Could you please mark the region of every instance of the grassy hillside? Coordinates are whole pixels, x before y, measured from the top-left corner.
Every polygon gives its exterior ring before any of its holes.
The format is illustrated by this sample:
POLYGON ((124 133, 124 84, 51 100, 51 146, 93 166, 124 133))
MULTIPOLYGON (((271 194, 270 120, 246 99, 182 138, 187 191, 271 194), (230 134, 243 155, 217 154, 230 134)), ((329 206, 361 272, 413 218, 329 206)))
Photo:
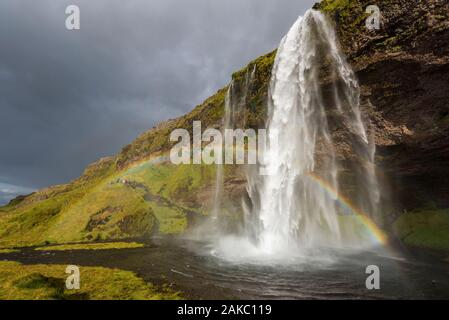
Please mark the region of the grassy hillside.
MULTIPOLYGON (((209 213, 215 186, 215 166, 198 165, 190 166, 185 165, 175 166, 168 162, 168 153, 174 143, 169 141, 169 135, 174 129, 183 128, 191 132, 193 121, 201 121, 203 128, 219 128, 223 126, 224 104, 227 86, 209 98, 187 115, 161 124, 144 133, 120 152, 117 156, 102 159, 88 167, 80 178, 68 184, 47 188, 28 196, 15 199, 7 206, 0 208, 0 248, 117 239, 148 237, 156 233, 167 234, 178 234, 209 213)), ((251 90, 248 93, 247 102, 251 107, 246 111, 247 127, 259 127, 263 125, 266 112, 266 94, 275 53, 272 52, 253 61, 247 66, 233 75, 234 83, 237 93, 245 84, 245 75, 251 70, 256 70, 251 90)), ((233 180, 237 174, 231 165, 224 169, 229 180, 233 180)))

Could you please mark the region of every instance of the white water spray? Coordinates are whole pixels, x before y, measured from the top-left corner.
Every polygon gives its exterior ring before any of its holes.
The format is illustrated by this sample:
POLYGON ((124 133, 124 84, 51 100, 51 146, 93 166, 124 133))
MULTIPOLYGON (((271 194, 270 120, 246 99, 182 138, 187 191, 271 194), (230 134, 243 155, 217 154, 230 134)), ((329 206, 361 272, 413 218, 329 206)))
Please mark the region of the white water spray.
MULTIPOLYGON (((375 218, 380 198, 374 162, 375 146, 363 121, 360 109, 360 89, 354 73, 340 50, 334 29, 319 11, 311 10, 297 20, 280 44, 273 69, 268 96, 268 144, 263 153, 263 167, 268 176, 261 176, 259 169, 249 168, 247 176, 247 190, 251 202, 244 203, 245 219, 244 233, 242 237, 228 237, 220 238, 214 250, 215 254, 233 260, 249 259, 270 256, 270 261, 291 259, 294 255, 303 260, 319 254, 316 249, 323 247, 363 247, 372 245, 371 238, 365 234, 367 230, 363 223, 359 223, 357 217, 361 213, 375 218), (346 157, 337 152, 335 137, 339 138, 340 149, 346 149, 346 157), (350 206, 342 200, 341 194, 349 195, 353 202, 350 206), (350 179, 351 190, 341 190, 345 179, 350 179)), ((231 127, 236 125, 232 103, 232 84, 227 99, 225 125, 231 127)))
MULTIPOLYGON (((259 177, 258 170, 251 170, 248 175, 247 188, 252 204, 245 207, 245 243, 241 248, 251 248, 249 255, 272 255, 292 253, 291 249, 327 246, 337 247, 348 244, 361 244, 363 239, 354 226, 346 227, 338 201, 341 168, 337 159, 337 154, 331 134, 329 118, 333 118, 333 128, 347 133, 347 141, 356 160, 351 169, 357 188, 355 193, 360 209, 373 216, 379 201, 379 190, 375 174, 374 157, 375 153, 374 144, 370 140, 359 109, 359 85, 351 68, 340 51, 334 30, 322 14, 314 10, 310 10, 297 20, 280 44, 272 73, 269 94, 268 146, 263 155, 265 169, 271 175, 259 177), (325 95, 323 91, 322 65, 327 65, 332 77, 325 95)), ((233 248, 239 242, 234 238, 230 241, 233 248)), ((228 246, 221 241, 221 248, 228 246)))

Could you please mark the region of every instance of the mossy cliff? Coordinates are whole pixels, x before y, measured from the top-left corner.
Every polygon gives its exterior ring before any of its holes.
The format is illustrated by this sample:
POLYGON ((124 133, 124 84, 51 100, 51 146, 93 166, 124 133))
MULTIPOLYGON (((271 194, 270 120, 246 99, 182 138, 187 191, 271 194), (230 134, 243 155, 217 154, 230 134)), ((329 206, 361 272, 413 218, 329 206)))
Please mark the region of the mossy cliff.
POLYGON ((389 188, 389 202, 392 206, 385 211, 386 224, 399 239, 408 245, 449 249, 449 215, 447 209, 449 205, 449 138, 449 104, 449 2, 440 0, 385 0, 376 2, 360 0, 325 0, 314 7, 327 13, 334 21, 343 49, 356 72, 362 88, 362 107, 376 135, 377 159, 385 186, 389 188), (365 26, 365 21, 369 14, 365 12, 366 8, 375 3, 381 11, 381 29, 370 31, 365 26))
MULTIPOLYGON (((344 51, 357 74, 361 84, 363 112, 375 135, 382 184, 393 192, 385 192, 385 202, 391 205, 384 210, 386 224, 390 232, 409 245, 449 249, 449 232, 441 231, 431 233, 436 221, 449 221, 447 210, 449 206, 449 169, 447 165, 449 158, 449 89, 449 9, 447 1, 391 0, 380 0, 376 2, 382 13, 382 29, 370 31, 365 27, 366 14, 365 9, 372 2, 360 0, 324 0, 314 7, 325 12, 335 25, 344 51)), ((225 87, 184 116, 161 124, 144 133, 114 157, 103 159, 87 168, 82 177, 66 185, 52 187, 12 201, 9 205, 0 209, 0 247, 8 247, 40 244, 148 237, 156 233, 171 234, 181 233, 207 215, 212 205, 214 190, 215 167, 202 165, 175 166, 168 163, 167 154, 173 144, 168 138, 173 129, 184 128, 191 132, 193 121, 201 121, 203 128, 219 128, 223 126, 224 102, 229 87, 225 87)), ((276 51, 250 62, 245 68, 233 74, 233 93, 243 99, 246 107, 242 114, 246 127, 257 128, 264 127, 267 113, 267 92, 276 51), (248 85, 248 74, 253 75, 248 85)), ((236 204, 245 193, 245 181, 239 170, 231 166, 225 166, 225 201, 236 204)), ((334 132, 337 148, 342 159, 346 158, 344 139, 334 132)), ((324 88, 332 78, 325 78, 323 82, 324 88)), ((448 224, 438 223, 440 227, 448 224)))

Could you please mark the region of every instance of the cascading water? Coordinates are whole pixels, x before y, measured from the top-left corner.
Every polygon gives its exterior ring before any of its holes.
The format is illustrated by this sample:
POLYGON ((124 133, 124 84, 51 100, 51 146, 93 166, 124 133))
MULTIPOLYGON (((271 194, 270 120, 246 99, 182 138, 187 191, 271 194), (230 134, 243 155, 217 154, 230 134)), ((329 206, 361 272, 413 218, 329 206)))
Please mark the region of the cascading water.
MULTIPOLYGON (((229 86, 225 98, 224 108, 225 110, 223 121, 223 137, 226 129, 244 128, 246 124, 246 111, 247 95, 254 78, 256 68, 255 64, 251 72, 248 69, 244 78, 244 85, 240 97, 234 94, 235 87, 233 80, 229 86)), ((220 216, 220 212, 223 208, 224 171, 223 164, 217 164, 214 200, 214 205, 212 211, 212 218, 216 220, 220 216)))
POLYGON ((336 157, 336 152, 329 128, 328 114, 334 112, 334 118, 342 119, 340 125, 346 127, 354 141, 354 150, 360 160, 359 178, 369 187, 370 192, 361 202, 367 201, 371 209, 376 206, 379 194, 374 171, 374 157, 362 119, 359 108, 359 87, 354 74, 338 47, 335 32, 322 14, 310 9, 303 18, 299 18, 281 42, 272 73, 269 95, 268 145, 264 155, 264 164, 269 175, 260 178, 258 186, 252 189, 252 196, 257 191, 259 203, 252 207, 259 222, 259 229, 256 234, 258 246, 264 251, 275 252, 298 244, 302 246, 337 245, 343 242, 343 237, 336 194, 329 194, 320 182, 325 181, 330 190, 339 190, 339 168, 336 157), (336 79, 332 83, 332 101, 326 103, 322 90, 320 75, 323 61, 330 66, 336 79))
POLYGON ((360 89, 354 73, 339 48, 335 32, 322 13, 310 9, 304 16, 299 18, 281 42, 272 72, 268 103, 269 119, 267 123, 268 142, 263 154, 264 176, 260 175, 260 170, 249 170, 247 188, 251 204, 245 207, 245 225, 244 246, 234 238, 227 245, 221 240, 218 250, 234 253, 232 247, 239 245, 242 251, 248 249, 252 254, 273 255, 284 253, 291 254, 295 248, 339 247, 343 245, 360 245, 366 239, 360 231, 360 226, 345 217, 361 214, 374 215, 380 196, 375 172, 374 159, 375 149, 364 125, 359 107, 360 89), (359 209, 357 213, 347 213, 341 205, 340 193, 342 172, 352 176, 355 187, 351 195, 359 209), (342 168, 331 132, 341 132, 353 158, 350 168, 342 168), (325 76, 329 78, 326 86, 323 81, 325 76))
MULTIPOLYGON (((212 212, 212 219, 217 220, 223 205, 222 201, 223 197, 224 179, 224 175, 223 164, 217 164, 216 172, 215 191, 214 200, 214 204, 212 212)), ((225 114, 223 124, 223 131, 231 127, 231 119, 233 111, 234 111, 232 105, 232 99, 233 83, 232 81, 230 85, 229 85, 225 99, 225 114)))

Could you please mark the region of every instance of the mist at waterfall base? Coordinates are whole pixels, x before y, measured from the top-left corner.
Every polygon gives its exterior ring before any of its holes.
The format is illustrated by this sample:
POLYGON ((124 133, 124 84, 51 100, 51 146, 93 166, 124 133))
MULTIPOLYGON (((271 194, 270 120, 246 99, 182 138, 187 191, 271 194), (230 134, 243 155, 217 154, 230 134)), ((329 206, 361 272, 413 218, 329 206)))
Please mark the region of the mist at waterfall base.
MULTIPOLYGON (((377 221, 380 193, 374 165, 375 145, 364 121, 359 106, 360 89, 354 73, 341 52, 334 29, 322 14, 310 9, 303 17, 299 17, 280 44, 272 72, 268 96, 268 139, 267 146, 262 155, 264 169, 270 175, 260 175, 260 166, 247 166, 247 189, 250 200, 242 203, 245 215, 241 233, 237 235, 228 235, 221 233, 219 225, 212 226, 214 222, 219 220, 223 190, 223 167, 218 165, 214 210, 207 229, 211 230, 209 253, 224 260, 236 262, 275 263, 332 263, 341 254, 381 246, 385 240, 382 233, 373 221, 377 221), (331 132, 336 130, 342 134, 353 158, 344 167, 340 164, 331 132), (352 176, 351 201, 343 194, 349 194, 341 186, 341 175, 352 176), (327 93, 323 92, 322 80, 324 63, 331 78, 327 93)), ((225 103, 224 129, 245 127, 244 118, 236 116, 245 106, 246 96, 254 76, 255 70, 247 73, 243 97, 233 97, 233 82, 229 88, 225 103)))

